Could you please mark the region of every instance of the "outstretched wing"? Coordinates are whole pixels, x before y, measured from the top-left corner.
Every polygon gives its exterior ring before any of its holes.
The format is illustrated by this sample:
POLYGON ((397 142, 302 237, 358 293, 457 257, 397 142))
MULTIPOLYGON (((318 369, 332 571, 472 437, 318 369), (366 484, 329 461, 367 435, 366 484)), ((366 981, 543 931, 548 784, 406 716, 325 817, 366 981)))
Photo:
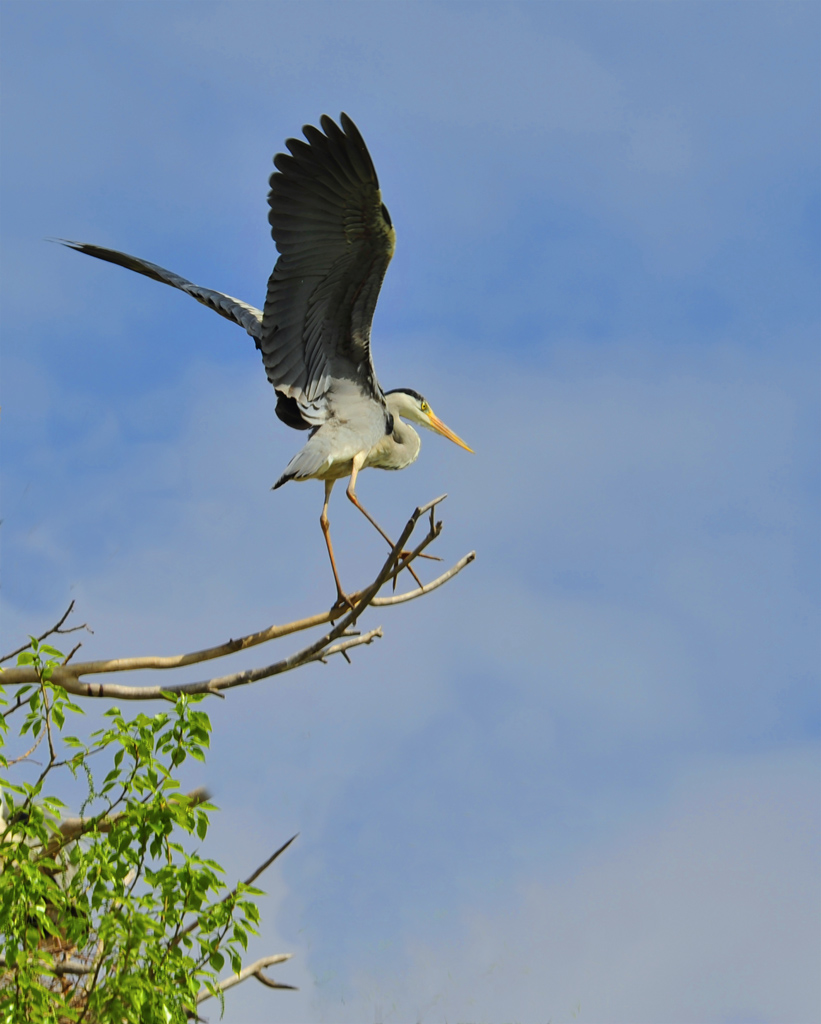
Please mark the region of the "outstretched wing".
POLYGON ((157 265, 122 252, 88 244, 62 239, 55 239, 63 244, 82 253, 119 265, 170 286, 180 289, 229 320, 241 326, 259 343, 262 331, 262 312, 246 303, 217 291, 198 286, 178 275, 157 265))
POLYGON ((308 423, 322 423, 329 413, 323 399, 337 378, 353 383, 383 404, 370 353, 370 329, 379 291, 394 249, 395 234, 380 192, 376 172, 365 144, 355 124, 343 113, 340 118, 341 127, 324 114, 321 119, 322 132, 311 125, 302 128, 308 143, 290 138, 286 143, 291 155, 279 154, 273 159, 277 170, 271 175, 269 196, 271 232, 280 254, 269 281, 259 345, 269 379, 279 393, 297 406, 308 423))

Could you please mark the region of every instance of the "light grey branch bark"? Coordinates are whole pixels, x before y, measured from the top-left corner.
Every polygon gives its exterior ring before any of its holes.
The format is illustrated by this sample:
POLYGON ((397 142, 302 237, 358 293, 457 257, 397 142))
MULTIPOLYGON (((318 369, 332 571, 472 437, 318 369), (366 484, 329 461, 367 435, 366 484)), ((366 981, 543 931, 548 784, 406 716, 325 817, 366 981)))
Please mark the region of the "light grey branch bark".
MULTIPOLYGON (((274 988, 295 990, 294 986, 277 983, 261 974, 265 968, 292 958, 292 954, 276 954, 261 958, 238 973, 230 976, 221 982, 218 987, 220 991, 224 992, 252 977, 256 977, 267 986, 274 988)), ((197 997, 197 1005, 211 997, 213 993, 203 987, 197 997)))
MULTIPOLYGON (((97 831, 103 833, 109 833, 117 822, 122 817, 123 811, 110 816, 98 818, 70 817, 62 820, 56 827, 55 832, 41 856, 48 857, 53 857, 56 852, 65 845, 78 839, 93 827, 97 831)), ((211 794, 207 788, 199 787, 185 794, 193 807, 211 799, 211 794)), ((176 798, 172 795, 168 798, 172 800, 176 798)))
MULTIPOLYGON (((386 582, 393 580, 439 536, 443 524, 434 522, 433 510, 447 495, 443 495, 414 511, 399 539, 373 583, 352 596, 353 609, 345 614, 336 606, 328 611, 281 626, 276 626, 200 651, 168 657, 141 657, 68 664, 55 667, 50 681, 76 696, 130 700, 172 699, 181 693, 222 695, 222 691, 268 678, 316 661, 323 662, 335 653, 348 658, 347 652, 354 647, 370 643, 382 635, 381 627, 360 635, 354 633, 352 628, 363 611, 370 606, 390 606, 425 595, 451 579, 476 557, 473 551, 434 581, 408 593, 379 599, 378 592, 386 582), (337 623, 321 637, 295 653, 268 666, 186 684, 147 687, 83 681, 81 676, 106 672, 175 668, 210 660, 328 622, 333 623, 336 618, 337 623), (405 546, 419 519, 430 512, 430 528, 420 544, 404 557, 405 546)), ((30 665, 5 670, 2 674, 3 684, 20 685, 37 681, 36 672, 30 665)))
MULTIPOLYGON (((60 961, 50 962, 43 961, 43 966, 52 971, 58 976, 69 975, 85 975, 93 973, 96 969, 97 965, 96 961, 87 962, 75 959, 69 959, 60 961)), ((6 961, 4 956, 0 955, 0 969, 5 969, 7 966, 6 961)))
POLYGON ((371 602, 371 607, 385 607, 400 604, 417 598, 431 592, 446 583, 476 558, 476 552, 472 551, 459 560, 456 564, 436 579, 412 591, 388 597, 375 597, 371 602))

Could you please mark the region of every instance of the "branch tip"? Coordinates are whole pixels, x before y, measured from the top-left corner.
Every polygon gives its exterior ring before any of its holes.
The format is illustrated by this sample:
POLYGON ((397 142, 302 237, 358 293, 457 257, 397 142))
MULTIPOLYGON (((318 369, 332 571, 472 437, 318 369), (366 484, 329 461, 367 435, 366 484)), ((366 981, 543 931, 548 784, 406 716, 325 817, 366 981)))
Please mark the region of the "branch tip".
MULTIPOLYGON (((475 558, 475 551, 464 557, 449 570, 425 585, 414 575, 418 586, 415 590, 386 597, 377 596, 386 582, 393 582, 440 534, 443 524, 434 520, 434 508, 448 496, 444 494, 415 510, 373 582, 350 597, 353 605, 348 611, 335 607, 325 612, 281 626, 271 626, 262 631, 229 641, 218 646, 186 654, 167 657, 140 657, 58 665, 52 673, 51 682, 73 695, 120 700, 174 700, 179 694, 208 694, 225 698, 225 690, 278 675, 314 661, 325 661, 330 654, 341 653, 349 661, 346 651, 360 643, 368 643, 383 635, 381 627, 363 636, 354 628, 358 619, 367 608, 397 604, 425 595, 448 581, 475 558), (130 686, 113 683, 95 683, 83 681, 81 676, 144 669, 170 669, 210 660, 321 624, 330 624, 330 628, 325 634, 293 654, 267 666, 185 684, 154 686, 130 686), (416 547, 406 553, 406 546, 419 518, 430 511, 431 523, 426 535, 416 547)), ((37 684, 36 674, 31 666, 19 666, 3 670, 3 682, 9 685, 37 684)), ((73 601, 55 628, 60 629, 74 606, 73 601)), ((3 712, 4 718, 21 705, 19 701, 3 712)))

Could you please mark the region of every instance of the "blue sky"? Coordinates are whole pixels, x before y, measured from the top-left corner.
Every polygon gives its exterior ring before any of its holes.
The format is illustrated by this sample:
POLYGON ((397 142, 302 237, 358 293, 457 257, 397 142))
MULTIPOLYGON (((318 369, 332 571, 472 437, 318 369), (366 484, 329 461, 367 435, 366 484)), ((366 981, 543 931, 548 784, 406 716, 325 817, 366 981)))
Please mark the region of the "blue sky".
MULTIPOLYGON (((820 1020, 818 599, 819 9, 815 4, 79 3, 6 4, 3 9, 3 633, 14 637, 46 627, 73 596, 96 632, 84 642, 86 657, 184 651, 319 609, 334 596, 318 521, 320 485, 268 490, 302 440, 275 420, 273 396, 248 336, 178 293, 43 241, 57 235, 124 249, 260 306, 274 257, 265 202, 272 155, 307 122, 346 110, 367 139, 399 238, 374 322, 374 360, 384 386, 419 389, 477 455, 426 435, 418 464, 402 474, 364 474, 357 491, 378 520, 395 531, 416 504, 448 490, 441 553, 451 561, 475 547, 477 563, 426 600, 370 616, 386 637, 354 657, 258 686, 213 706, 213 756, 190 780, 211 786, 222 809, 207 848, 242 876, 297 830, 302 836, 267 879, 263 932, 250 953, 294 952, 277 977, 301 987, 295 995, 244 985, 226 1000, 226 1021, 806 1022, 820 1020)), ((370 527, 337 495, 330 510, 343 579, 362 583, 383 553, 370 527)))

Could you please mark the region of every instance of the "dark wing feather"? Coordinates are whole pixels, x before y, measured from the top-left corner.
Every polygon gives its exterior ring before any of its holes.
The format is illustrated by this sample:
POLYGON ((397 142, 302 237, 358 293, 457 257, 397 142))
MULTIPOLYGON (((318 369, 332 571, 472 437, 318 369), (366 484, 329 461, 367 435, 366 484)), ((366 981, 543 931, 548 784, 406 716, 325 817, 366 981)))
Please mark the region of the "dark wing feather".
POLYGON ((277 169, 270 178, 269 223, 280 255, 269 281, 260 346, 269 379, 279 393, 296 402, 314 424, 325 419, 323 399, 336 377, 355 382, 383 402, 370 354, 370 330, 380 287, 394 248, 395 235, 381 197, 376 172, 362 137, 353 122, 343 112, 340 127, 328 116, 321 117, 322 131, 310 125, 303 128, 307 142, 290 138, 286 143, 291 154, 278 154, 273 161, 277 169))
POLYGON ((148 277, 154 280, 182 290, 227 319, 241 326, 256 340, 258 345, 262 330, 262 312, 246 303, 217 291, 198 286, 178 275, 159 266, 125 253, 93 245, 62 239, 55 239, 63 244, 82 253, 119 265, 148 277))

